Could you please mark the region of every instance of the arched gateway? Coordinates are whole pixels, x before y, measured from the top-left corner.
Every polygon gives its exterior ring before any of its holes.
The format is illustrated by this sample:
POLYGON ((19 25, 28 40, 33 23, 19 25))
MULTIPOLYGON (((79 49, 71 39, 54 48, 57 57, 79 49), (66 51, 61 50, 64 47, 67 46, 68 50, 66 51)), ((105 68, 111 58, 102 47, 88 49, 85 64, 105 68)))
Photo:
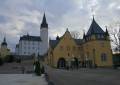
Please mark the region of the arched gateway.
POLYGON ((57 68, 65 68, 66 66, 66 60, 63 58, 59 58, 58 62, 57 63, 57 68))

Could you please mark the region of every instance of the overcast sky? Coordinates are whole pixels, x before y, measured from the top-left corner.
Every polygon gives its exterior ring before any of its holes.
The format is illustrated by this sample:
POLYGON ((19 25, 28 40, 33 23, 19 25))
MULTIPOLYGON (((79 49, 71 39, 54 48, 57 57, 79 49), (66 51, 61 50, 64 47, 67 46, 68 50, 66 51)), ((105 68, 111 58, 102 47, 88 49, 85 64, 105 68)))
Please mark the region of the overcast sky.
POLYGON ((18 43, 20 36, 21 36, 28 33, 27 32, 31 35, 39 36, 40 34, 40 23, 41 23, 44 12, 46 13, 47 21, 49 25, 49 34, 52 39, 58 34, 58 35, 62 35, 65 31, 67 27, 70 31, 77 31, 81 33, 81 36, 84 29, 87 33, 87 29, 88 30, 92 20, 92 15, 95 15, 95 19, 100 26, 105 30, 105 26, 107 25, 108 26, 112 23, 119 21, 120 17, 120 0, 0 0, 0 42, 2 42, 4 36, 6 36, 8 44, 8 46, 12 49, 14 49, 16 44, 17 43, 18 43))

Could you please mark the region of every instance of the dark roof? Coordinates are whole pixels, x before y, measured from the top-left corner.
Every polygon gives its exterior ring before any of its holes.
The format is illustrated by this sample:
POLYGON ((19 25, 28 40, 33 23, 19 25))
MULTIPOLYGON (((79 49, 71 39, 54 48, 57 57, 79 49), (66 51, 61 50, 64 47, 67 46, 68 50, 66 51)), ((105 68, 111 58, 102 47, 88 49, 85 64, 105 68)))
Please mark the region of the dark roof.
POLYGON ((106 27, 106 35, 108 35, 109 37, 109 33, 106 27))
POLYGON ((55 48, 59 42, 61 40, 50 40, 49 43, 52 48, 55 48))
POLYGON ((7 43, 6 42, 2 42, 1 46, 2 45, 7 45, 7 43))
POLYGON ((82 39, 74 39, 77 45, 81 45, 83 41, 82 39))
POLYGON ((41 40, 40 36, 33 36, 25 35, 21 37, 20 36, 20 40, 24 40, 33 41, 41 41, 41 40))
POLYGON ((93 17, 92 23, 87 33, 87 35, 96 34, 104 34, 105 33, 102 29, 96 22, 94 18, 93 17))
MULTIPOLYGON (((50 40, 49 43, 52 48, 55 48, 56 47, 60 40, 50 40)), ((81 45, 82 43, 82 39, 74 39, 77 45, 81 45)))
POLYGON ((43 18, 41 25, 41 28, 48 28, 48 25, 46 19, 45 12, 43 18))
POLYGON ((4 39, 2 43, 0 44, 2 45, 6 45, 7 46, 6 38, 4 36, 4 39))

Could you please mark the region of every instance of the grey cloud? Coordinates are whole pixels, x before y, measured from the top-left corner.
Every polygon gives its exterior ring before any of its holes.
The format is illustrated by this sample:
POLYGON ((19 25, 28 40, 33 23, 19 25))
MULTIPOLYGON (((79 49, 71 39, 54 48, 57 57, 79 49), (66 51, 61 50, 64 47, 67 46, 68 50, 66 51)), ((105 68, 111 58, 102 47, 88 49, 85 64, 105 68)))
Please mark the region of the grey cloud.
POLYGON ((62 35, 65 31, 68 26, 69 30, 76 30, 81 32, 81 36, 82 34, 81 30, 85 29, 87 31, 90 25, 92 18, 92 14, 94 13, 90 10, 93 8, 95 13, 95 18, 98 23, 104 28, 104 26, 109 24, 116 20, 119 20, 120 11, 117 7, 119 6, 120 2, 120 0, 0 0, 0 34, 1 36, 0 41, 2 41, 2 39, 6 34, 9 47, 12 49, 14 49, 15 45, 19 40, 20 35, 26 34, 28 32, 32 35, 39 35, 40 28, 39 28, 42 18, 44 11, 46 12, 46 15, 49 26, 50 37, 54 38, 57 34, 58 34, 62 35), (109 7, 111 3, 116 3, 116 5, 114 7, 110 8, 109 7))

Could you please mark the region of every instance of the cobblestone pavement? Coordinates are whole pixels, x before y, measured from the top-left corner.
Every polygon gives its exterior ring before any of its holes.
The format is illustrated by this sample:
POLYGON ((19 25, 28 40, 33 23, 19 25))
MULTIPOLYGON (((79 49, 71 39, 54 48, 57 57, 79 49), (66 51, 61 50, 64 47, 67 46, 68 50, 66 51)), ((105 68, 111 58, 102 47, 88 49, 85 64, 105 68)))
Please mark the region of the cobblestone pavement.
POLYGON ((83 68, 78 70, 74 70, 66 71, 68 70, 55 69, 48 67, 46 67, 46 72, 48 73, 50 81, 54 83, 56 85, 120 85, 120 70, 108 69, 99 69, 101 68, 93 69, 83 69, 83 68))

